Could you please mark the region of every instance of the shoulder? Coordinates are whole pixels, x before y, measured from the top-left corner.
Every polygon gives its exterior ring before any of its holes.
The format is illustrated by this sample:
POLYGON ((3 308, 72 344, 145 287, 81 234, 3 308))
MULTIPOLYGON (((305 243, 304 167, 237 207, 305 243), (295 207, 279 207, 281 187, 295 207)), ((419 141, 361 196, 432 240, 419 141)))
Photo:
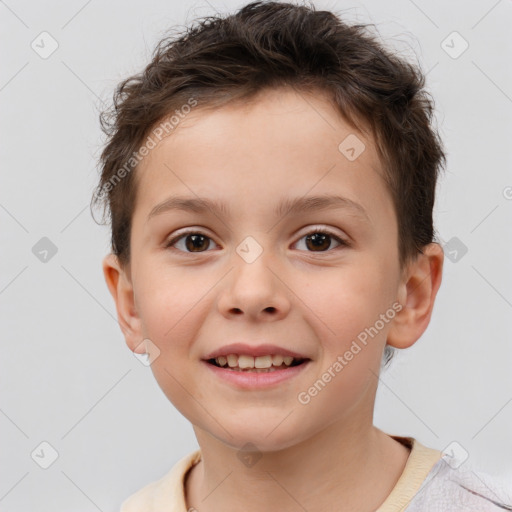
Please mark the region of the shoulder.
POLYGON ((171 512, 185 510, 184 477, 188 470, 201 459, 201 450, 196 450, 180 459, 163 477, 158 480, 148 484, 127 498, 121 505, 120 512, 160 512, 165 509, 171 512))
POLYGON ((140 489, 123 501, 120 508, 120 512, 148 512, 154 509, 154 498, 156 491, 160 485, 162 480, 166 478, 167 475, 160 480, 151 483, 140 489))
POLYGON ((470 467, 457 467, 451 463, 450 459, 443 456, 434 466, 406 509, 407 512, 433 511, 470 512, 497 512, 505 510, 512 510, 512 478, 503 478, 491 475, 470 467))

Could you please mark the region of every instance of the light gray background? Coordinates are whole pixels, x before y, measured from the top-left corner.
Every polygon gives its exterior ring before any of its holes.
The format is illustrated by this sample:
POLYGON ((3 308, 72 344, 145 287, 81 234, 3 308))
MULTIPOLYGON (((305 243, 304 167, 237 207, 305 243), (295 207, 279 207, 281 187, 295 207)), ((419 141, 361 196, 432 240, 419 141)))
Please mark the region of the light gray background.
MULTIPOLYGON (((191 426, 164 397, 152 374, 126 347, 101 270, 101 260, 109 250, 109 228, 94 223, 88 205, 98 176, 96 165, 102 142, 97 113, 121 79, 142 69, 165 28, 216 12, 232 12, 244 3, 226 0, 179 3, 175 1, 0 1, 0 36, 2 47, 0 81, 2 186, 0 190, 1 244, 0 296, 2 343, 0 506, 1 511, 115 511, 127 496, 167 472, 176 461, 198 447, 191 426), (49 32, 60 47, 45 60, 30 47, 43 30, 49 32), (59 251, 44 264, 31 250, 42 237, 48 237, 59 251), (41 442, 47 442, 59 453, 56 461, 45 470, 38 464, 50 461, 51 450, 41 442)), ((428 330, 416 345, 400 354, 383 376, 376 403, 375 424, 389 433, 414 436, 424 444, 442 450, 455 440, 470 455, 468 460, 486 472, 512 476, 512 335, 512 270, 512 199, 511 151, 512 105, 511 31, 512 2, 489 0, 476 2, 407 0, 352 2, 331 0, 314 2, 317 7, 344 11, 347 22, 375 22, 383 39, 403 54, 419 60, 437 105, 437 122, 448 153, 447 171, 441 179, 435 217, 443 243, 457 237, 469 250, 456 263, 446 259, 443 281, 428 330), (464 54, 452 59, 441 43, 455 30, 470 44, 464 54)))

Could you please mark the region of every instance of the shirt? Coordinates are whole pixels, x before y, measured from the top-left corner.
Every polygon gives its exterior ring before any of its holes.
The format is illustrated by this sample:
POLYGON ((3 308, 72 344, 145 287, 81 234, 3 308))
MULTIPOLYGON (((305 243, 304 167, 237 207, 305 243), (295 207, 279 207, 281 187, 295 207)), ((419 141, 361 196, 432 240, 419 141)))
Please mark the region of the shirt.
MULTIPOLYGON (((499 512, 505 510, 512 510, 512 488, 510 483, 498 485, 498 480, 484 473, 461 467, 460 460, 452 456, 448 457, 440 451, 424 446, 412 437, 390 436, 410 449, 410 453, 403 471, 400 477, 389 495, 375 512, 499 512)), ((129 497, 122 503, 120 512, 187 512, 185 497, 185 478, 189 470, 202 459, 199 449, 182 458, 160 479, 147 485, 129 497)))

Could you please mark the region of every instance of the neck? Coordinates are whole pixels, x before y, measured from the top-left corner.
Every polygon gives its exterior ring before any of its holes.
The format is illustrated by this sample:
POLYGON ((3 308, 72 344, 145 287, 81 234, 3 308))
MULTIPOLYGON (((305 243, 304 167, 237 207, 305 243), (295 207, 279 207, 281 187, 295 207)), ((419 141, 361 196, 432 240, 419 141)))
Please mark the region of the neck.
POLYGON ((334 423, 307 440, 282 450, 264 452, 245 464, 239 459, 239 450, 222 443, 197 427, 194 428, 201 449, 202 459, 189 473, 185 483, 187 509, 193 508, 201 512, 217 512, 231 510, 243 510, 247 512, 288 510, 301 508, 310 512, 330 510, 333 503, 340 503, 335 509, 343 512, 356 511, 374 511, 385 501, 402 473, 409 454, 408 449, 371 424, 366 428, 343 428, 334 423))

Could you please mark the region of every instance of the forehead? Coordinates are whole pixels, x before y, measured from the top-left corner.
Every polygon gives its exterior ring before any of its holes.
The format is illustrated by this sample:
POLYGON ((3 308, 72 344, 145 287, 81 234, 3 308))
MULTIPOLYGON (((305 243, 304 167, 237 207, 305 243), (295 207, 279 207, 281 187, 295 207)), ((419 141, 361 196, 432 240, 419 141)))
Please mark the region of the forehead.
POLYGON ((370 213, 380 206, 389 207, 389 199, 382 176, 382 169, 372 140, 349 125, 325 95, 300 92, 290 89, 275 89, 266 91, 250 101, 230 103, 217 109, 202 109, 198 106, 180 120, 174 131, 160 142, 144 159, 137 170, 138 189, 136 211, 147 217, 156 204, 173 194, 193 196, 209 196, 215 199, 248 207, 252 205, 262 210, 264 204, 273 206, 287 194, 292 197, 336 191, 362 204, 370 213))

